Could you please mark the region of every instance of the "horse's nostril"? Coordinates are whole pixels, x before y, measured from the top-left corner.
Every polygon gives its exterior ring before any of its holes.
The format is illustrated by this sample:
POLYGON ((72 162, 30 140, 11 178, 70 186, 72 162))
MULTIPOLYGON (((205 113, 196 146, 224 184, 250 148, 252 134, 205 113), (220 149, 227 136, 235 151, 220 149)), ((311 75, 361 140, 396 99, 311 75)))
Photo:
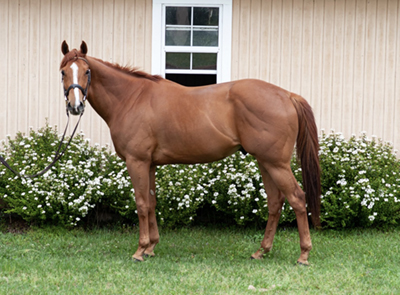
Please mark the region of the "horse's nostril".
POLYGON ((77 106, 72 107, 70 103, 68 103, 67 106, 68 111, 73 115, 81 115, 79 114, 83 113, 84 109, 84 105, 81 103, 77 106))

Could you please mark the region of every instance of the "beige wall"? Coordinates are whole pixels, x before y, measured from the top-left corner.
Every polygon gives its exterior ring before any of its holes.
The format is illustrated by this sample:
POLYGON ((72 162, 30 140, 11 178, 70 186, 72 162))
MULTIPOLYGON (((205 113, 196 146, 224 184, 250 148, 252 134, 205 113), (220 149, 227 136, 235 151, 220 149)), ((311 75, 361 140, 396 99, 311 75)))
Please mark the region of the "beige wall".
MULTIPOLYGON (((233 0, 232 79, 252 77, 260 78, 302 95, 310 102, 314 109, 319 127, 343 132, 347 136, 365 131, 393 142, 400 150, 400 0, 233 0)), ((0 0, 0 106, 0 139, 4 139, 6 134, 14 135, 18 131, 28 132, 30 126, 37 128, 43 126, 47 117, 52 125, 58 124, 60 131, 66 122, 60 77, 58 69, 62 56, 60 49, 61 42, 66 39, 71 47, 79 47, 82 38, 88 43, 89 54, 108 61, 137 66, 147 71, 151 70, 151 26, 152 0, 0 0)), ((84 116, 81 128, 89 139, 104 144, 110 141, 107 125, 89 107, 84 116)))
MULTIPOLYGON (((27 132, 30 126, 36 129, 45 125, 45 118, 48 118, 51 125, 58 125, 59 131, 63 131, 66 122, 65 107, 62 90, 59 66, 62 56, 60 49, 62 41, 66 39, 71 48, 79 47, 82 39, 87 42, 90 55, 124 65, 134 65, 147 71, 151 70, 151 28, 152 0, 35 0, 0 0, 0 87, 1 91, 0 104, 0 140, 5 138, 6 134, 14 136, 17 131, 27 132)), ((104 144, 111 143, 108 127, 89 106, 82 119, 80 128, 92 142, 104 144)))
POLYGON ((400 1, 396 0, 239 0, 233 0, 232 80, 249 77, 260 78, 302 95, 310 102, 314 109, 318 125, 328 131, 332 128, 348 136, 354 133, 358 135, 365 130, 369 136, 374 135, 395 143, 396 148, 400 150, 400 1))

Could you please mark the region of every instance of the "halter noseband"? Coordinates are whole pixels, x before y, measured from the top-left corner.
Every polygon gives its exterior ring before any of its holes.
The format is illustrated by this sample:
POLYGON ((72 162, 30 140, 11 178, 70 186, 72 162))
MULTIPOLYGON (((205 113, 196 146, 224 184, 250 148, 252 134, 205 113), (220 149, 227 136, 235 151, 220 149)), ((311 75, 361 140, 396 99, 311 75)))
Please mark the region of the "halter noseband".
MULTIPOLYGON (((90 85, 91 81, 91 72, 89 68, 88 71, 88 75, 87 73, 88 79, 87 84, 85 90, 81 85, 77 84, 71 84, 66 90, 64 87, 64 94, 66 102, 67 104, 68 102, 68 96, 71 89, 73 89, 77 88, 82 92, 83 96, 83 103, 85 103, 87 97, 88 89, 90 85)), ((89 63, 86 59, 81 57, 77 57, 77 59, 83 60, 85 62, 89 65, 89 63)))

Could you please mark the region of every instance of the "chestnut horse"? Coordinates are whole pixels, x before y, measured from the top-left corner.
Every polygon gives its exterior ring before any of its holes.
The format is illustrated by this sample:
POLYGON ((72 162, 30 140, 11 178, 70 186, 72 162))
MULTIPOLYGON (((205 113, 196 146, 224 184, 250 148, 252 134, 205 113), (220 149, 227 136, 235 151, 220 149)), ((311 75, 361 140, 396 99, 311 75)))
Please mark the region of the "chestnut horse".
POLYGON ((134 260, 143 261, 143 257, 154 256, 154 249, 159 240, 155 211, 156 203, 155 178, 156 166, 177 163, 205 163, 219 160, 240 150, 248 152, 257 159, 268 199, 269 217, 261 246, 251 257, 260 260, 265 253, 271 250, 285 196, 295 212, 299 231, 301 253, 297 263, 308 264, 308 256, 312 247, 306 207, 306 199, 314 226, 319 226, 320 190, 319 146, 316 126, 311 108, 302 97, 260 80, 248 79, 200 87, 185 87, 157 76, 153 76, 137 70, 109 63, 87 55, 87 44, 83 41, 79 50, 70 50, 65 40, 60 47, 64 56, 60 67, 62 75, 67 108, 74 116, 83 113, 86 99, 108 125, 116 152, 126 163, 135 193, 140 232, 138 249, 133 256, 134 260), (305 194, 298 184, 291 170, 290 163, 295 143, 301 164, 305 194))

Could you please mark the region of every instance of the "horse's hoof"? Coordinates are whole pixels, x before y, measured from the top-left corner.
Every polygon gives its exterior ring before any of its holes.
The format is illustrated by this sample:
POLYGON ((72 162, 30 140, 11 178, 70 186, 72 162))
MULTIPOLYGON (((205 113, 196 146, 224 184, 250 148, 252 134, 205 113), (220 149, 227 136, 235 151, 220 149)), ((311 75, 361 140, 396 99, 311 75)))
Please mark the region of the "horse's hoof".
POLYGON ((155 256, 154 252, 150 253, 144 253, 143 256, 144 258, 155 257, 155 256))
POLYGON ((255 260, 256 258, 255 259, 252 255, 250 258, 251 260, 255 260))
POLYGON ((140 258, 134 256, 136 255, 133 255, 132 257, 132 258, 135 263, 139 262, 143 262, 144 261, 143 257, 138 257, 140 258))
POLYGON ((302 263, 304 262, 296 261, 298 262, 294 265, 298 265, 308 267, 309 265, 309 263, 308 262, 302 263))

